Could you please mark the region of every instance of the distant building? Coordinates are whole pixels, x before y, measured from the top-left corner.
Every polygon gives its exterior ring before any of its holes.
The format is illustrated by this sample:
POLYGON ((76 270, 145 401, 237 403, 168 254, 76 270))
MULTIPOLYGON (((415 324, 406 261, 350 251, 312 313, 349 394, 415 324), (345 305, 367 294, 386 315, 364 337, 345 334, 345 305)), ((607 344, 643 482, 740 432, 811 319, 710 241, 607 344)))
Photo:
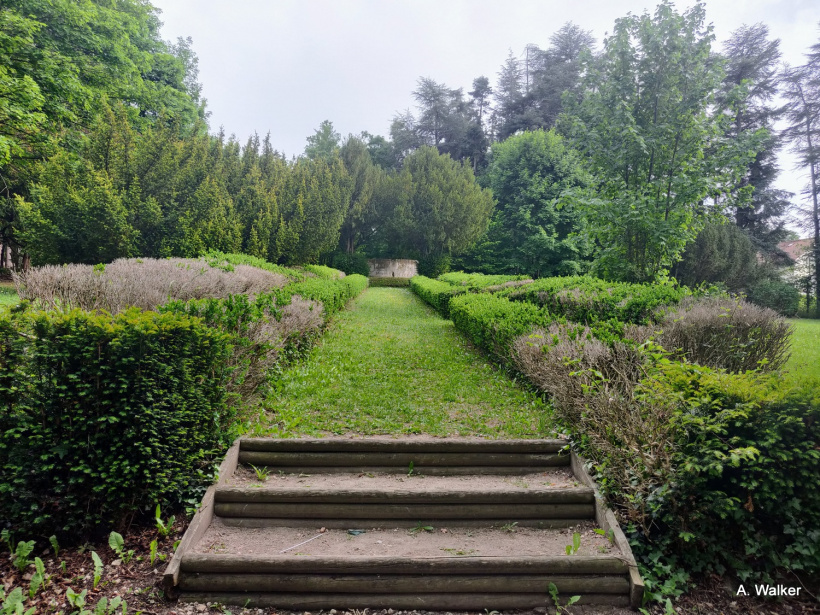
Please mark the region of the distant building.
POLYGON ((794 285, 803 292, 810 293, 816 283, 812 253, 814 242, 811 238, 788 241, 779 243, 778 247, 782 250, 793 260, 795 264, 784 271, 783 276, 784 279, 794 285))

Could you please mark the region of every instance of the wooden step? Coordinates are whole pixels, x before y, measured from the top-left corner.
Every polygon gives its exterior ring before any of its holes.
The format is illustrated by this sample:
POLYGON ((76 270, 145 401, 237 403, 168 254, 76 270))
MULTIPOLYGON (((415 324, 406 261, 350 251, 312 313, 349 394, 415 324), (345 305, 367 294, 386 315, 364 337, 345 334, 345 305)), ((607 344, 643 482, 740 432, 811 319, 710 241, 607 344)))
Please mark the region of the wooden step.
POLYGON ((563 440, 494 440, 412 437, 402 438, 238 439, 220 468, 219 483, 209 489, 165 575, 165 588, 183 601, 298 610, 335 609, 472 610, 530 609, 554 604, 548 586, 556 585, 562 602, 579 595, 577 604, 639 606, 643 587, 625 537, 596 494, 595 485, 563 440), (573 541, 573 532, 583 533, 580 554, 567 555, 564 548, 573 541), (618 530, 608 539, 593 532, 595 520, 606 530, 618 530))

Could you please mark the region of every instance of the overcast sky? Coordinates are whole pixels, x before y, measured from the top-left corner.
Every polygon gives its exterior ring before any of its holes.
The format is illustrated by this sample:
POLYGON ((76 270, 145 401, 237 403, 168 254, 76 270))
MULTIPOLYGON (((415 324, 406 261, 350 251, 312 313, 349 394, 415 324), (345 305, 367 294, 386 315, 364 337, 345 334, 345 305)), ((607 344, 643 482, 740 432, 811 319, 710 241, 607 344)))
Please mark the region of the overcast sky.
MULTIPOLYGON (((163 38, 191 37, 198 56, 203 93, 209 104, 211 130, 222 127, 243 141, 255 131, 262 136, 270 130, 273 146, 289 156, 302 153, 306 138, 327 118, 342 135, 364 131, 387 136, 394 113, 413 107, 412 92, 422 75, 468 91, 475 76, 486 75, 492 83, 510 48, 518 55, 529 42, 545 49, 552 33, 569 20, 592 32, 598 41, 611 30, 616 18, 655 9, 654 0, 539 0, 233 0, 151 0, 162 12, 163 38)), ((741 24, 767 23, 772 36, 780 38, 784 62, 801 64, 805 50, 820 39, 820 0, 708 0, 707 20, 713 23, 719 43, 741 24)), ((781 188, 798 192, 805 181, 791 169, 793 161, 783 158, 781 188)), ((679 10, 691 6, 692 2, 677 2, 679 10)))

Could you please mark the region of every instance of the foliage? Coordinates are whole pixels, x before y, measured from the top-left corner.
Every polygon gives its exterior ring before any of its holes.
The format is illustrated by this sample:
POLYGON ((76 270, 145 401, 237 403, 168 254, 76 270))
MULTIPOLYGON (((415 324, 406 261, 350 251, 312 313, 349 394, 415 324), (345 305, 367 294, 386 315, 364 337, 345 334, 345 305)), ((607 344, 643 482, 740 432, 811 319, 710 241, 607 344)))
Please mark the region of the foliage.
POLYGON ((733 572, 745 579, 771 580, 777 569, 816 573, 820 564, 817 542, 817 488, 802 488, 816 483, 817 450, 819 401, 816 395, 816 383, 795 391, 779 385, 777 377, 765 377, 753 372, 735 375, 701 366, 670 361, 659 347, 601 344, 588 329, 553 324, 548 330, 519 338, 514 344, 516 365, 535 385, 551 395, 557 413, 582 453, 596 462, 598 484, 633 527, 633 547, 656 595, 679 593, 690 572, 733 572))
POLYGON ((410 279, 410 287, 413 292, 437 311, 445 318, 449 318, 449 303, 452 298, 468 291, 466 289, 452 286, 451 284, 419 275, 410 279))
POLYGON ((367 255, 360 253, 350 253, 334 252, 330 261, 332 267, 341 271, 348 275, 356 273, 360 275, 369 276, 370 270, 367 255))
POLYGON ((339 279, 309 278, 302 282, 295 283, 288 286, 283 291, 285 295, 298 295, 306 299, 320 302, 324 309, 326 318, 330 318, 344 307, 350 299, 361 293, 368 286, 368 278, 357 274, 353 274, 339 279))
POLYGON ((467 435, 490 437, 542 437, 553 432, 549 407, 483 359, 455 329, 451 321, 437 317, 407 290, 395 288, 371 288, 356 300, 354 308, 340 313, 335 322, 312 352, 309 360, 286 371, 265 404, 270 424, 261 423, 258 434, 293 437, 301 435, 321 436, 329 433, 467 435))
POLYGON ((283 287, 290 281, 285 275, 242 264, 230 265, 219 259, 120 259, 106 265, 51 265, 30 269, 14 277, 20 297, 54 309, 79 308, 86 310, 103 309, 113 314, 131 307, 154 309, 170 301, 209 298, 224 298, 231 295, 248 294, 253 295, 283 287))
POLYGON ((528 302, 513 302, 506 298, 490 294, 469 294, 453 297, 449 304, 449 314, 455 326, 473 343, 504 363, 509 359, 512 344, 516 337, 527 334, 537 327, 542 327, 555 320, 548 311, 528 302))
POLYGON ((754 370, 769 371, 779 370, 788 360, 792 327, 774 311, 737 299, 717 297, 705 297, 693 301, 685 299, 677 306, 669 308, 659 320, 660 331, 653 335, 654 340, 675 356, 695 364, 737 373, 754 370))
POLYGON ((713 284, 717 283, 725 285, 727 289, 735 292, 748 289, 760 276, 756 247, 745 232, 735 224, 729 223, 720 224, 707 223, 692 243, 688 244, 679 261, 672 269, 673 276, 680 284, 691 287, 695 287, 703 283, 713 284))
POLYGON ((235 266, 244 265, 283 275, 293 281, 302 281, 306 278, 305 273, 297 269, 285 267, 271 263, 261 258, 246 254, 227 253, 215 251, 209 251, 202 257, 207 261, 209 266, 213 267, 220 268, 226 271, 231 271, 235 270, 235 266))
POLYGON ((378 278, 369 278, 369 285, 371 288, 376 287, 391 287, 404 288, 409 287, 411 278, 380 277, 378 278))
POLYGON ((536 281, 518 288, 513 287, 501 293, 516 301, 527 301, 543 307, 553 314, 564 316, 567 320, 591 325, 600 321, 616 320, 627 323, 641 324, 652 321, 656 310, 661 307, 675 304, 692 293, 688 288, 668 285, 653 285, 609 282, 588 276, 573 276, 550 278, 536 281))
POLYGON ((386 184, 374 197, 381 208, 384 222, 384 238, 393 252, 402 252, 422 257, 444 257, 464 252, 486 229, 493 206, 492 194, 478 185, 470 167, 455 161, 431 147, 421 147, 405 159, 402 171, 386 180, 386 184))
MULTIPOLYGON (((709 113, 721 75, 720 66, 711 55, 712 27, 704 27, 705 11, 701 3, 678 15, 670 1, 663 0, 653 14, 631 15, 617 20, 600 56, 588 58, 582 96, 576 101, 568 97, 565 117, 559 124, 573 146, 581 151, 599 185, 594 195, 576 189, 565 201, 576 205, 584 215, 597 249, 595 271, 610 279, 644 282, 655 280, 664 275, 708 219, 709 209, 702 206, 705 199, 713 198, 720 207, 728 206, 728 199, 719 199, 736 185, 738 177, 757 150, 762 135, 737 135, 733 141, 722 140, 722 118, 709 113)), ((741 191, 731 203, 736 204, 749 194, 741 191)))
POLYGON ((334 268, 321 265, 313 265, 309 264, 302 266, 306 271, 313 275, 323 279, 332 280, 343 278, 346 276, 344 272, 334 268))
POLYGON ((457 272, 451 272, 439 276, 438 279, 452 285, 467 287, 471 289, 486 289, 490 287, 504 284, 508 282, 522 281, 526 279, 526 276, 516 275, 486 275, 473 273, 457 272))
POLYGON ((432 278, 437 278, 441 275, 450 271, 452 260, 450 255, 430 255, 421 257, 418 261, 417 268, 419 274, 432 278))
POLYGON ((800 293, 794 286, 784 281, 771 279, 772 280, 763 280, 750 287, 748 291, 748 298, 751 302, 763 307, 769 308, 787 317, 792 317, 796 315, 799 307, 800 299, 800 293))
POLYGON ((578 157, 565 147, 562 138, 553 131, 534 131, 516 135, 493 145, 490 164, 486 173, 486 183, 492 191, 497 204, 486 238, 487 245, 486 254, 474 257, 484 260, 483 270, 499 273, 521 273, 534 277, 579 274, 585 269, 590 246, 581 234, 583 221, 570 203, 562 207, 558 205, 560 195, 567 189, 588 186, 592 180, 582 169, 578 157))
POLYGON ((231 351, 229 335, 215 330, 188 316, 129 310, 119 314, 18 310, 0 317, 0 408, 0 458, 4 479, 0 486, 0 518, 18 528, 46 536, 54 531, 84 534, 100 526, 124 522, 157 500, 175 504, 204 478, 209 464, 230 440, 237 409, 227 395, 226 384, 231 375, 226 366, 231 351))

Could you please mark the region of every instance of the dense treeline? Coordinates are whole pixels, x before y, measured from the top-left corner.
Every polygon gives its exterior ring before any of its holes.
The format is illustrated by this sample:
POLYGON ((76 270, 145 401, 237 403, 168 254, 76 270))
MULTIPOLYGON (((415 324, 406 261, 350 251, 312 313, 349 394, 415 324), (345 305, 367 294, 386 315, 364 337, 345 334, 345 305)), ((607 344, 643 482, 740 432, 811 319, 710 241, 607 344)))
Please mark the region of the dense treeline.
POLYGON ((418 109, 397 114, 387 137, 365 133, 343 139, 327 120, 308 138, 304 155, 288 161, 274 149, 271 138, 252 137, 243 146, 222 132, 209 135, 191 40, 161 41, 156 9, 136 0, 47 4, 39 0, 15 0, 0 10, 0 83, 2 87, 0 164, 3 186, 0 267, 33 263, 96 262, 126 256, 196 256, 210 249, 245 252, 280 264, 320 261, 362 271, 364 256, 417 257, 428 274, 446 270, 454 257, 466 269, 537 277, 588 272, 614 280, 645 281, 672 275, 688 283, 719 282, 734 290, 748 290, 788 260, 776 245, 789 236, 783 225, 794 195, 775 189, 777 152, 790 142, 812 178, 804 219, 820 239, 817 133, 820 117, 820 44, 813 46, 803 66, 781 69, 779 45, 763 24, 739 27, 722 46, 717 45, 702 3, 680 13, 666 0, 653 12, 618 19, 610 36, 600 42, 571 22, 554 33, 545 49, 530 44, 519 58, 511 52, 494 80, 477 76, 467 94, 424 76, 413 93, 418 109), (781 118, 790 124, 786 133, 774 129, 781 118))

